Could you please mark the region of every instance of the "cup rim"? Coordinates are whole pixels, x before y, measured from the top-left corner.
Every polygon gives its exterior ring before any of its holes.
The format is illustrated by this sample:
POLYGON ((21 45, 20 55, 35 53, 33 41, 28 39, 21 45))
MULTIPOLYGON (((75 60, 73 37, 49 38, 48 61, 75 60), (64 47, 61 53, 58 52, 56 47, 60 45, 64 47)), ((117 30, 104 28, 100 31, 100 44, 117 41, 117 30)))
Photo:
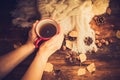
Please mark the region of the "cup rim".
MULTIPOLYGON (((38 37, 43 39, 44 40, 50 39, 51 37, 46 38, 41 36, 41 34, 40 36, 37 30, 38 25, 43 21, 50 20, 48 21, 52 21, 57 25, 54 25, 58 27, 56 27, 57 31, 56 34, 54 36, 57 34, 59 34, 60 30, 60 26, 54 19, 48 18, 44 18, 46 19, 41 19, 35 26, 35 31, 38 37)), ((53 36, 52 35, 52 37, 53 37, 53 36)))

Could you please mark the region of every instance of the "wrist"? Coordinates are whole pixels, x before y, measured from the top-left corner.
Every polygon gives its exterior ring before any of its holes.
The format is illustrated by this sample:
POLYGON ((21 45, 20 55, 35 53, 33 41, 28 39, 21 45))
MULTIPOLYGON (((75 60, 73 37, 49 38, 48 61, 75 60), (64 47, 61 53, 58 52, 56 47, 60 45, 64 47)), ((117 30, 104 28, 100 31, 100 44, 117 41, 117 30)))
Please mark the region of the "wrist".
POLYGON ((43 54, 45 53, 41 54, 37 53, 36 56, 37 57, 43 61, 47 62, 47 61, 49 57, 45 55, 43 54))
POLYGON ((38 55, 43 57, 47 59, 52 55, 52 52, 49 50, 50 51, 44 50, 45 51, 41 50, 43 51, 38 51, 37 54, 38 55))
POLYGON ((26 46, 30 49, 35 49, 35 45, 32 43, 26 43, 25 46, 26 46))

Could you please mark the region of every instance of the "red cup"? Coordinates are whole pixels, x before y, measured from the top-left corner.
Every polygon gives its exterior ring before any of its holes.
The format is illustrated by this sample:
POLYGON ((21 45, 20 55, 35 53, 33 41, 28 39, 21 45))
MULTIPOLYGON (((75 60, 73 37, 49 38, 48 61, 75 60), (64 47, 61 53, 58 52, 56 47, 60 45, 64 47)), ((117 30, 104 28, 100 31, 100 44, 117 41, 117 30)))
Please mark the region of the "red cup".
POLYGON ((38 48, 39 47, 39 43, 43 41, 49 40, 50 38, 59 33, 60 29, 60 27, 56 21, 52 19, 43 19, 41 20, 40 20, 36 26, 35 31, 38 36, 38 38, 35 42, 35 47, 38 48))

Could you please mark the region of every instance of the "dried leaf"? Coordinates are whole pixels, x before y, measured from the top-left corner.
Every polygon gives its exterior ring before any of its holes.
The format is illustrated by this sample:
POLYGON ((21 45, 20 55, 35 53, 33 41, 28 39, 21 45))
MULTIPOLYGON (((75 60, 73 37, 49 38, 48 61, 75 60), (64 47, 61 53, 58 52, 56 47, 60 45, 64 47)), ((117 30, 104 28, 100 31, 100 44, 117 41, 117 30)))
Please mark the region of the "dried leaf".
POLYGON ((72 49, 73 45, 72 41, 66 40, 66 47, 70 49, 72 49))
POLYGON ((87 66, 87 70, 91 73, 95 71, 96 69, 95 65, 96 64, 92 63, 91 64, 87 66))
POLYGON ((83 53, 79 55, 81 63, 85 61, 86 61, 87 57, 84 53, 83 53))
POLYGON ((44 71, 48 72, 52 72, 53 70, 53 65, 51 63, 47 63, 45 68, 44 71))
POLYGON ((70 37, 77 37, 78 35, 77 31, 71 31, 69 34, 70 37))

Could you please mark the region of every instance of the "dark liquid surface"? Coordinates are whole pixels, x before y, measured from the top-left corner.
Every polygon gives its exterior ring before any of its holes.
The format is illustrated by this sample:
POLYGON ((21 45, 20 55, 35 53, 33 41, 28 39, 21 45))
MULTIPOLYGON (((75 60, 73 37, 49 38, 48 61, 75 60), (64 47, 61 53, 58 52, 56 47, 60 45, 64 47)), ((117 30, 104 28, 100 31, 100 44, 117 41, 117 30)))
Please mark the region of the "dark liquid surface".
POLYGON ((51 37, 55 35, 57 31, 56 27, 52 24, 48 23, 48 24, 43 25, 40 30, 40 35, 45 38, 47 38, 51 37))

